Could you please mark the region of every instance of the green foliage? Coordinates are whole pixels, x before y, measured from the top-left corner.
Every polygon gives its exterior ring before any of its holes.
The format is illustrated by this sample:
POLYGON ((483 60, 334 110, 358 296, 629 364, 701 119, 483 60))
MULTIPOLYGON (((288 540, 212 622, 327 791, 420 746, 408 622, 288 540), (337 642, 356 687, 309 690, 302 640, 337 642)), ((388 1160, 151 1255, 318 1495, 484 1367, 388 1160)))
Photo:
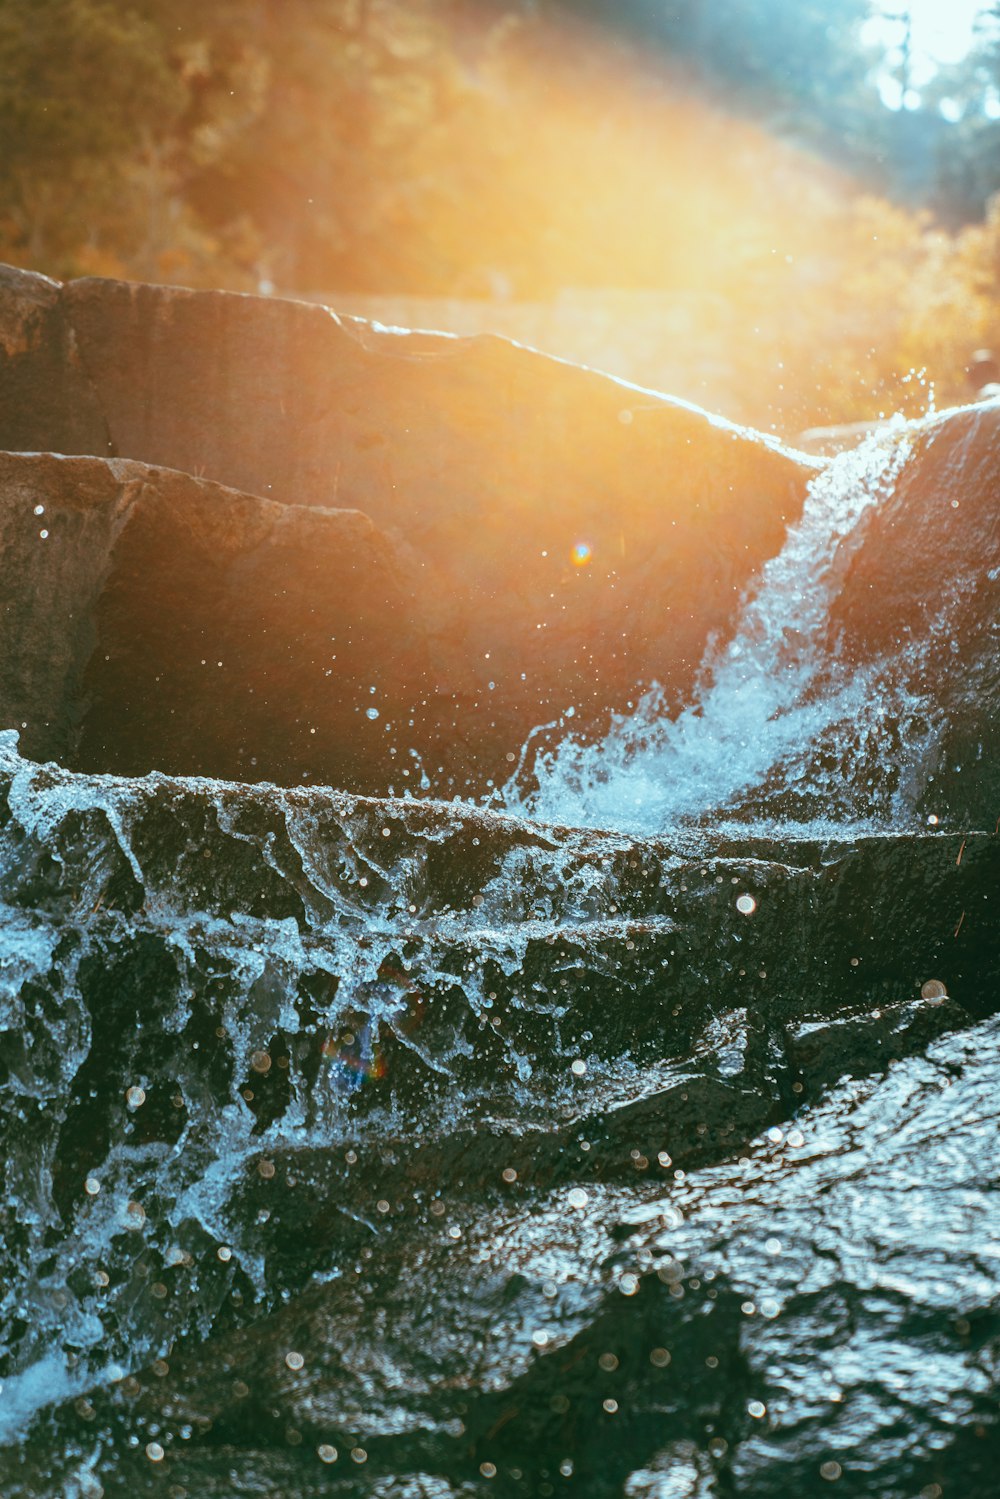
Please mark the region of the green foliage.
POLYGON ((872 415, 923 399, 909 372, 924 367, 950 400, 962 397, 962 367, 971 346, 997 341, 1000 319, 1000 219, 982 205, 1000 186, 1000 124, 982 109, 986 89, 1000 85, 1000 35, 927 92, 926 109, 892 115, 880 105, 857 34, 868 0, 580 0, 572 9, 620 27, 626 17, 642 46, 575 23, 551 0, 0 0, 0 257, 60 276, 95 273, 253 290, 265 279, 286 291, 379 292, 546 301, 566 287, 616 288, 625 297, 653 294, 699 309, 690 321, 689 367, 708 371, 691 394, 786 433, 816 422, 872 415), (945 234, 918 206, 930 194, 953 226, 945 234), (938 107, 944 97, 962 103, 962 119, 947 124, 938 107), (851 182, 827 164, 831 153, 857 171, 851 182), (906 206, 894 207, 873 192, 889 185, 906 206))
POLYGON ((0 8, 0 136, 4 144, 0 170, 7 182, 29 171, 47 173, 127 153, 143 130, 166 126, 179 115, 184 95, 166 60, 157 30, 137 13, 99 0, 4 0, 0 8))

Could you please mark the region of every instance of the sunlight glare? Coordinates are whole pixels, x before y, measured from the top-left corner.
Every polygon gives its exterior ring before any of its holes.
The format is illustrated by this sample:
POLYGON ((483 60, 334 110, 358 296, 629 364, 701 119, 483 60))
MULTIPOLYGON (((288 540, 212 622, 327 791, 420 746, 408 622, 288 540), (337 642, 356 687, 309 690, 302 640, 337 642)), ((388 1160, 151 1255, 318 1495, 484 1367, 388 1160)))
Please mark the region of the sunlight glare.
POLYGON ((862 28, 862 39, 866 44, 885 49, 885 63, 879 86, 883 102, 888 108, 913 107, 920 102, 914 91, 927 84, 941 68, 961 63, 978 40, 977 27, 988 24, 989 0, 908 0, 873 0, 871 17, 862 28), (910 28, 909 97, 904 93, 898 72, 903 60, 903 46, 907 16, 910 28))

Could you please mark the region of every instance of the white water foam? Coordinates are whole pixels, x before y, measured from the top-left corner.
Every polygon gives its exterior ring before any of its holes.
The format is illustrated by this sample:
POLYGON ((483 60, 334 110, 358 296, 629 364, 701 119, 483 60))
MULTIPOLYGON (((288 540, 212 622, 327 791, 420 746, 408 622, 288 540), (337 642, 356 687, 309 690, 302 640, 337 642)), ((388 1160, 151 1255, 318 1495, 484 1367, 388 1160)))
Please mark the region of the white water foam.
POLYGON ((667 717, 662 692, 654 686, 630 715, 616 715, 607 738, 600 744, 584 744, 571 738, 537 755, 529 771, 534 783, 526 787, 524 773, 505 790, 506 810, 548 822, 617 829, 647 835, 669 832, 713 814, 716 824, 779 766, 794 761, 838 724, 849 723, 863 742, 866 723, 875 731, 885 705, 871 673, 838 674, 826 648, 825 620, 845 567, 859 540, 859 522, 867 509, 887 496, 911 448, 905 424, 900 420, 878 430, 856 449, 840 454, 811 481, 801 519, 789 532, 783 551, 764 566, 756 591, 746 600, 732 640, 720 649, 710 645, 701 669, 697 700, 672 720, 667 717))

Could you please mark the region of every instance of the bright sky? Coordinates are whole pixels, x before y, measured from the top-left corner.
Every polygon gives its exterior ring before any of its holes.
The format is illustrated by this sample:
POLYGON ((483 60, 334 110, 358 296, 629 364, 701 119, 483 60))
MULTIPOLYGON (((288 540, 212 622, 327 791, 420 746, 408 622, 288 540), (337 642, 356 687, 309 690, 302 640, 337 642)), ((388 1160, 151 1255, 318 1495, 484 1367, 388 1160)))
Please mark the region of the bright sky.
POLYGON ((872 0, 873 19, 866 25, 866 39, 890 45, 898 44, 901 34, 901 28, 898 18, 908 11, 911 18, 914 60, 922 64, 951 63, 960 61, 972 47, 976 20, 988 7, 987 0, 897 0, 872 0))
POLYGON ((873 17, 862 30, 864 41, 887 48, 888 67, 880 85, 883 101, 891 108, 899 108, 902 103, 899 68, 901 57, 899 49, 904 35, 902 17, 908 12, 910 17, 911 39, 910 82, 912 89, 918 90, 931 79, 939 66, 961 61, 975 43, 975 23, 989 8, 988 0, 872 0, 873 17))

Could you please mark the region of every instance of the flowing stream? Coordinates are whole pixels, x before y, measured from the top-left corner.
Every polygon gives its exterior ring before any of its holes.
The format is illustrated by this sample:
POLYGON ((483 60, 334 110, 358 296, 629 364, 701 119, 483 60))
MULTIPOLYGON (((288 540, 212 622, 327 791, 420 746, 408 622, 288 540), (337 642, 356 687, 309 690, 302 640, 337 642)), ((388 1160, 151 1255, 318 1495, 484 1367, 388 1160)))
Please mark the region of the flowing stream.
POLYGON ((628 715, 617 715, 604 742, 583 744, 567 736, 552 749, 523 757, 520 777, 506 794, 506 810, 556 823, 616 828, 648 836, 738 817, 759 832, 787 831, 789 805, 807 800, 814 810, 802 832, 837 826, 901 829, 915 825, 912 777, 926 749, 925 732, 914 735, 912 725, 925 708, 896 683, 898 663, 841 669, 828 622, 828 608, 859 540, 864 513, 888 494, 911 449, 903 426, 889 426, 836 458, 811 482, 803 514, 779 555, 766 564, 729 641, 709 647, 695 700, 674 718, 666 716, 661 692, 653 686, 628 715), (879 742, 890 722, 905 728, 891 768, 893 787, 886 795, 887 774, 878 774, 879 742))
POLYGON ((5 1142, 0 1240, 0 1492, 2 1496, 247 1495, 452 1499, 575 1492, 590 1499, 839 1493, 986 1499, 995 1434, 996 1298, 983 1239, 996 1160, 996 853, 991 831, 952 830, 924 812, 941 726, 919 668, 953 627, 948 604, 898 656, 848 660, 830 610, 874 511, 890 497, 912 446, 908 428, 892 426, 829 464, 812 483, 803 516, 744 603, 732 638, 709 645, 694 701, 670 718, 655 687, 595 745, 566 736, 527 750, 499 809, 167 777, 86 776, 22 759, 12 732, 0 742, 0 1114, 5 1142))

